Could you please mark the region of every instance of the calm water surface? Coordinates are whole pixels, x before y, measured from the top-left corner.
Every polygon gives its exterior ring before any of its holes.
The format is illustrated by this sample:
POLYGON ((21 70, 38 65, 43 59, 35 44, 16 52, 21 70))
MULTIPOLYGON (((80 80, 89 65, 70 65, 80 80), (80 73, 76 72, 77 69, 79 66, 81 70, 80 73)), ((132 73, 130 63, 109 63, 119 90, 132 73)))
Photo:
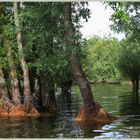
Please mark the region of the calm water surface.
POLYGON ((75 116, 77 115, 79 110, 82 103, 82 100, 78 90, 76 90, 69 96, 65 97, 60 94, 57 94, 58 108, 58 113, 54 116, 34 118, 30 117, 6 118, 0 118, 0 137, 3 138, 60 138, 115 138, 140 138, 140 104, 136 100, 131 92, 131 87, 127 86, 102 85, 97 85, 99 86, 94 86, 93 91, 95 97, 98 102, 102 104, 107 111, 114 115, 121 116, 121 118, 109 124, 102 126, 95 126, 94 124, 86 125, 78 125, 74 120, 75 116))

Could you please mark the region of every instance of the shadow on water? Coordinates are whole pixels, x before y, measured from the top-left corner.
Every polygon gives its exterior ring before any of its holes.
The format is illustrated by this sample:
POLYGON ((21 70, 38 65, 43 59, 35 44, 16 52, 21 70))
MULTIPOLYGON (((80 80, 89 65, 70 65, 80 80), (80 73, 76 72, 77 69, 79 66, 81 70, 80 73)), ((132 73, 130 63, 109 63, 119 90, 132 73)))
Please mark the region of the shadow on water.
POLYGON ((98 125, 94 123, 90 122, 83 123, 83 122, 80 123, 79 121, 78 124, 84 133, 83 134, 85 138, 91 138, 92 137, 93 138, 97 136, 98 136, 102 135, 100 134, 104 132, 102 129, 102 127, 105 125, 98 125))
POLYGON ((140 120, 140 104, 138 101, 139 98, 130 93, 128 87, 114 86, 94 86, 94 95, 97 100, 104 106, 107 111, 114 115, 119 115, 123 118, 115 121, 110 124, 103 125, 96 125, 90 122, 85 124, 83 123, 76 123, 75 118, 79 111, 82 104, 82 100, 81 96, 78 92, 64 95, 59 93, 56 96, 57 100, 58 108, 57 114, 53 116, 42 116, 37 118, 35 117, 19 117, 15 118, 9 117, 0 117, 0 137, 3 138, 135 138, 140 137, 140 126, 139 128, 140 120))
POLYGON ((140 115, 140 110, 139 95, 138 94, 131 92, 133 93, 127 93, 119 96, 120 102, 120 107, 119 111, 120 115, 140 115))
POLYGON ((104 131, 100 129, 104 126, 102 125, 98 125, 94 123, 90 122, 82 123, 84 122, 80 123, 81 122, 76 123, 75 120, 76 114, 78 114, 82 103, 81 98, 79 98, 79 94, 77 97, 76 93, 69 93, 67 94, 60 94, 57 98, 59 102, 59 106, 60 110, 59 109, 60 113, 62 111, 66 118, 66 115, 68 115, 67 117, 69 116, 70 118, 69 117, 67 121, 68 122, 70 121, 71 124, 69 124, 73 127, 72 128, 70 132, 69 130, 70 134, 69 136, 73 137, 74 134, 76 138, 79 134, 79 137, 90 138, 94 138, 95 136, 99 136, 104 131), (72 118, 71 122, 69 119, 72 118), (77 132, 77 136, 75 135, 77 132), (81 102, 80 103, 80 104, 77 103, 81 102))
POLYGON ((139 93, 133 92, 132 91, 133 101, 134 103, 139 104, 139 93))

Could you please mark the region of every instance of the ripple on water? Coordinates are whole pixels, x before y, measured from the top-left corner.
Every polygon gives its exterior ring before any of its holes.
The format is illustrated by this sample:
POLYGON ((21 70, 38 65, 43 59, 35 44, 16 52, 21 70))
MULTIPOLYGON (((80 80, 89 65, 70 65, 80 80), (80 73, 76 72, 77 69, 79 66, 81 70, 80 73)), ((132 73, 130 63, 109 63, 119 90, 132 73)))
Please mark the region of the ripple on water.
POLYGON ((128 138, 124 136, 123 132, 118 132, 120 131, 116 132, 118 131, 114 132, 110 132, 104 133, 103 132, 101 136, 97 136, 94 138, 118 138, 116 139, 121 138, 128 138))
POLYGON ((114 121, 113 123, 102 126, 90 125, 82 126, 78 125, 75 121, 75 117, 78 113, 83 103, 80 93, 71 92, 73 93, 68 97, 64 97, 57 93, 57 97, 58 111, 56 116, 34 118, 30 117, 12 118, 0 118, 0 137, 7 138, 44 138, 140 138, 140 125, 139 127, 140 121, 140 104, 136 104, 133 99, 131 92, 127 92, 129 91, 128 87, 120 86, 115 86, 101 85, 97 86, 93 85, 95 99, 109 112, 114 115, 121 116, 118 120, 114 121), (114 91, 115 88, 115 93, 114 91))

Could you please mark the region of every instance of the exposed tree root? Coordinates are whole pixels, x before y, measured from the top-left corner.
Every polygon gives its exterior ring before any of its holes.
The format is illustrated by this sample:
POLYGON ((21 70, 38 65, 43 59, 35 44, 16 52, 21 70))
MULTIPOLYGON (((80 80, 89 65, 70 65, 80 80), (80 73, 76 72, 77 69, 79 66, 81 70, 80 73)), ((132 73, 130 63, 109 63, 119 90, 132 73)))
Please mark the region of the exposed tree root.
POLYGON ((15 105, 13 105, 7 97, 3 97, 5 98, 1 98, 0 111, 0 116, 18 116, 16 117, 25 116, 33 116, 40 115, 40 113, 38 113, 38 111, 34 108, 35 107, 31 108, 30 112, 25 111, 25 109, 24 105, 19 106, 15 105))
POLYGON ((54 115, 55 112, 56 114, 57 109, 55 108, 57 107, 52 104, 50 104, 49 109, 49 111, 48 109, 46 113, 46 110, 40 113, 34 106, 30 106, 30 109, 27 110, 28 106, 27 109, 25 104, 19 105, 21 106, 17 105, 15 105, 9 100, 10 99, 6 97, 2 97, 0 100, 0 116, 5 116, 3 117, 9 116, 14 117, 29 116, 40 116, 44 115, 42 116, 46 115, 44 116, 48 115, 46 116, 54 115))
POLYGON ((15 117, 26 116, 38 116, 41 114, 37 113, 28 113, 24 111, 23 110, 18 108, 19 107, 13 107, 11 112, 4 111, 6 110, 2 108, 0 108, 0 116, 11 116, 15 117))
POLYGON ((75 120, 77 121, 75 122, 89 122, 91 121, 97 124, 106 124, 111 122, 117 118, 112 116, 104 110, 102 106, 101 106, 96 102, 94 106, 89 109, 89 107, 85 106, 82 107, 78 115, 75 120))

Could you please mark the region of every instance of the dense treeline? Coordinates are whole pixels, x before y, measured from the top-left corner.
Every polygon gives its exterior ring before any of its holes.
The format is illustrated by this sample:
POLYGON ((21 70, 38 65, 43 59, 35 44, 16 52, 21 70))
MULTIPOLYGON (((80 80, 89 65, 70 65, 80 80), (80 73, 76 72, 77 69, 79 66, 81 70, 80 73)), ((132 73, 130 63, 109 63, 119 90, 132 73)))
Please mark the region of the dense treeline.
MULTIPOLYGON (((64 23, 63 4, 61 3, 2 3, 0 8, 1 12, 0 19, 1 17, 1 59, 1 63, 0 67, 1 75, 1 82, 3 82, 1 85, 1 96, 3 96, 3 90, 5 91, 7 100, 10 99, 13 104, 21 108, 21 105, 24 105, 24 110, 28 113, 37 112, 36 108, 44 107, 48 110, 56 110, 55 91, 56 85, 61 87, 62 91, 66 93, 70 90, 72 83, 73 79, 71 75, 69 64, 69 58, 72 52, 81 50, 78 47, 81 43, 79 28, 80 26, 79 21, 81 17, 87 19, 89 15, 89 11, 86 6, 86 3, 73 3, 70 9, 74 11, 71 16, 73 21, 76 25, 77 35, 76 33, 77 40, 76 44, 78 44, 76 50, 71 47, 66 47, 68 46, 66 40, 64 23), (34 97, 37 100, 34 104, 34 97), (78 7, 77 11, 74 10, 78 7)), ((11 108, 10 103, 9 104, 9 108, 11 108)), ((4 102, 2 99, 2 105, 4 102)))
POLYGON ((97 36, 95 36, 88 40, 87 45, 87 46, 84 51, 85 51, 85 59, 83 60, 84 66, 85 71, 90 81, 93 80, 94 82, 99 81, 105 82, 106 81, 114 81, 114 82, 121 79, 120 74, 118 67, 118 59, 121 46, 120 42, 118 39, 110 37, 105 37, 101 38, 97 36))
MULTIPOLYGON (((130 25, 134 25, 130 21, 136 21, 134 27, 139 26, 137 17, 133 20, 133 17, 129 16, 129 10, 127 14, 121 13, 121 14, 126 16, 117 17, 118 12, 118 8, 122 8, 121 11, 125 9, 124 7, 128 8, 131 4, 129 5, 122 4, 118 5, 110 3, 110 5, 116 10, 112 17, 113 22, 124 20, 120 27, 121 31, 125 31, 126 37, 123 41, 119 41, 115 38, 106 37, 102 38, 95 36, 87 41, 83 40, 80 32, 81 24, 81 19, 87 21, 90 16, 90 12, 87 2, 69 2, 53 3, 55 2, 37 3, 32 2, 30 3, 24 3, 13 2, 9 3, 1 3, 0 6, 0 79, 0 115, 38 115, 42 111, 49 111, 53 112, 57 111, 57 102, 55 96, 55 90, 60 87, 63 94, 70 94, 70 90, 73 82, 77 83, 80 89, 81 95, 83 99, 83 105, 76 120, 79 121, 84 121, 91 120, 104 123, 110 122, 112 118, 95 100, 90 87, 89 80, 101 80, 103 81, 112 79, 115 80, 120 80, 121 76, 119 70, 120 69, 123 74, 131 78, 131 79, 134 84, 134 90, 138 91, 139 75, 140 68, 139 63, 139 43, 138 32, 139 28, 135 29, 134 28, 127 30, 130 25), (128 53, 130 49, 132 53, 128 53), (86 75, 88 75, 88 80, 86 76, 86 75)), ((114 27, 115 30, 120 31, 114 27)))
POLYGON ((122 3, 124 2, 120 2, 116 3, 110 3, 110 5, 113 9, 115 11, 111 18, 111 20, 115 23, 112 25, 112 29, 113 29, 117 32, 124 32, 125 34, 125 38, 122 42, 119 60, 118 65, 123 75, 128 78, 131 79, 133 86, 133 91, 137 93, 138 93, 139 87, 140 69, 140 60, 139 62, 140 54, 140 33, 139 35, 140 29, 140 10, 139 12, 140 7, 140 3, 132 2, 122 3))
POLYGON ((120 81, 129 79, 132 81, 133 89, 134 92, 138 93, 139 87, 140 65, 140 60, 139 62, 140 54, 140 44, 139 27, 140 23, 139 18, 140 13, 139 11, 140 5, 139 3, 131 2, 126 3, 120 2, 111 2, 107 3, 109 4, 114 11, 114 12, 110 18, 113 22, 111 26, 112 29, 117 32, 122 32, 126 35, 124 39, 120 41, 116 39, 109 36, 107 38, 106 36, 102 38, 95 36, 88 40, 87 45, 88 46, 84 49, 85 55, 83 62, 84 64, 84 68, 89 80, 93 83, 99 82, 116 83, 120 83, 120 81))
POLYGON ((83 54, 81 47, 84 43, 79 30, 81 26, 79 21, 83 18, 87 21, 90 16, 90 11, 87 7, 87 2, 62 3, 55 3, 51 2, 47 3, 22 3, 15 2, 11 3, 1 3, 0 9, 2 14, 0 15, 1 21, 1 50, 0 79, 1 83, 0 85, 1 107, 1 115, 38 115, 43 108, 47 111, 57 111, 57 105, 55 95, 55 91, 56 87, 60 87, 63 93, 68 93, 72 85, 72 81, 75 80, 79 86, 84 104, 77 118, 78 121, 94 120, 104 122, 109 122, 111 118, 98 103, 94 100, 90 86, 82 68, 80 60, 83 54))

